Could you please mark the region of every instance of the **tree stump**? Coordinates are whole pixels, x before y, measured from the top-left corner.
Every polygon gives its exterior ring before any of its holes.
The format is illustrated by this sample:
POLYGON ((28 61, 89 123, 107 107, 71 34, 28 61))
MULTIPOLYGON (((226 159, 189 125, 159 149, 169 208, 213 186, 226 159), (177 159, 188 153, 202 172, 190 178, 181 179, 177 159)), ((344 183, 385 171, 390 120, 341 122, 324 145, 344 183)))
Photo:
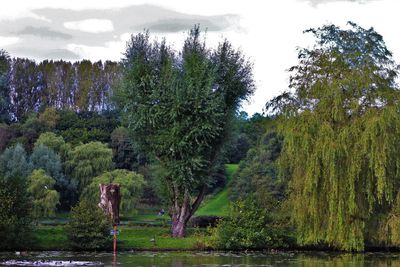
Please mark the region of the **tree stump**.
POLYGON ((104 212, 107 216, 110 216, 113 222, 113 224, 119 224, 120 220, 119 219, 119 213, 121 197, 119 184, 99 184, 100 192, 100 202, 98 205, 104 212))

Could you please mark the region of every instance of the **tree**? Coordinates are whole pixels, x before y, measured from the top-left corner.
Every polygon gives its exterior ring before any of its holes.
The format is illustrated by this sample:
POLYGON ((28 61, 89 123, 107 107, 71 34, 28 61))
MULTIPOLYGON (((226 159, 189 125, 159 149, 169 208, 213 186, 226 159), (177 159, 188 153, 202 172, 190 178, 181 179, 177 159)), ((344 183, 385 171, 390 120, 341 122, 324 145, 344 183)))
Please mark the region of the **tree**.
POLYGON ((0 152, 1 152, 7 147, 9 143, 11 138, 12 138, 12 133, 10 127, 6 124, 0 124, 0 152))
POLYGON ((71 151, 71 147, 69 143, 65 143, 63 138, 51 132, 45 132, 39 136, 35 143, 31 157, 31 161, 35 170, 41 168, 45 170, 46 174, 56 179, 55 189, 60 193, 60 202, 59 209, 68 210, 76 203, 77 197, 77 185, 76 181, 71 179, 72 176, 66 175, 65 161, 67 161, 69 152, 71 151))
POLYGON ((79 184, 78 188, 80 193, 82 193, 83 189, 91 183, 94 177, 98 176, 104 172, 109 171, 113 168, 112 155, 112 151, 105 144, 98 142, 90 142, 90 143, 77 146, 72 150, 70 154, 69 159, 66 163, 67 168, 75 179, 77 180, 79 184))
POLYGON ((245 159, 241 161, 239 168, 235 175, 235 179, 233 180, 230 194, 230 198, 235 200, 239 199, 243 199, 249 196, 253 195, 260 206, 265 208, 272 207, 277 207, 282 200, 284 200, 285 196, 286 183, 280 179, 278 179, 276 161, 279 157, 282 145, 282 141, 277 135, 274 129, 269 129, 259 140, 258 144, 249 150, 245 159))
POLYGON ((82 201, 76 207, 72 208, 70 219, 65 228, 69 242, 69 246, 74 249, 81 250, 92 250, 110 248, 112 243, 109 233, 112 223, 105 215, 102 210, 93 203, 82 201))
POLYGON ((137 170, 139 166, 140 162, 140 155, 137 150, 129 136, 129 133, 127 129, 123 127, 117 127, 111 134, 111 146, 113 153, 113 161, 118 169, 122 169, 133 170, 137 170))
POLYGON ((44 128, 48 130, 52 130, 54 129, 56 125, 58 120, 59 120, 59 116, 56 109, 52 107, 47 107, 44 111, 44 112, 40 114, 38 119, 40 123, 44 128))
POLYGON ((10 75, 10 88, 11 92, 10 96, 12 100, 12 113, 13 119, 17 121, 21 120, 32 112, 37 112, 41 106, 44 84, 42 72, 37 68, 36 64, 33 60, 16 58, 18 59, 13 59, 10 75))
POLYGON ((100 199, 99 184, 105 184, 114 183, 120 185, 121 195, 121 205, 120 212, 126 215, 134 210, 141 196, 144 183, 145 183, 142 175, 127 170, 117 169, 109 172, 106 172, 95 178, 93 180, 90 185, 85 188, 82 194, 82 198, 92 203, 98 203, 100 199))
POLYGON ((26 178, 18 176, 9 176, 7 177, 0 173, 0 238, 3 242, 0 242, 0 249, 5 250, 26 248, 28 243, 31 238, 32 229, 31 224, 31 203, 26 188, 26 178))
POLYGON ((57 136, 55 133, 51 132, 46 132, 41 134, 34 144, 35 148, 41 145, 43 145, 51 149, 58 154, 61 158, 61 159, 65 161, 71 148, 69 144, 65 142, 62 136, 57 136))
POLYGON ((31 228, 31 219, 30 214, 31 208, 29 196, 27 190, 27 177, 29 174, 31 169, 26 157, 26 153, 22 146, 18 144, 15 147, 7 148, 0 157, 0 240, 1 238, 0 247, 2 249, 11 249, 24 247, 30 238, 31 228))
POLYGON ((30 113, 27 117, 26 119, 21 126, 21 142, 27 150, 28 151, 32 151, 33 147, 33 146, 35 142, 39 136, 42 130, 42 126, 40 124, 36 113, 30 113))
POLYGON ((9 63, 10 59, 8 54, 4 50, 0 50, 0 123, 7 122, 11 120, 10 112, 11 104, 10 99, 9 76, 9 63))
POLYGON ((168 188, 172 226, 171 231, 173 237, 185 237, 186 224, 197 209, 202 201, 208 185, 218 163, 225 140, 229 123, 234 115, 239 104, 253 92, 252 66, 241 53, 234 50, 228 41, 221 43, 216 50, 207 49, 201 40, 199 26, 191 30, 181 53, 176 54, 163 42, 150 44, 148 33, 132 36, 125 54, 123 80, 116 99, 120 109, 124 111, 125 122, 143 151, 155 158, 165 171, 164 180, 168 188))
POLYGON ((32 166, 29 164, 26 152, 22 145, 18 144, 15 147, 7 148, 4 152, 0 157, 0 175, 6 178, 15 177, 20 177, 26 179, 32 170, 32 166))
POLYGON ((32 165, 33 169, 40 169, 44 170, 46 174, 58 180, 62 179, 62 166, 60 156, 53 151, 53 150, 46 146, 41 144, 34 147, 33 151, 30 157, 30 161, 32 165))
POLYGON ((317 38, 317 42, 312 49, 299 49, 299 64, 291 68, 290 87, 293 93, 287 92, 271 101, 267 107, 280 111, 280 121, 277 131, 284 137, 283 150, 280 159, 280 170, 290 175, 290 201, 293 212, 292 216, 297 229, 299 243, 303 245, 324 245, 344 250, 352 250, 359 251, 364 249, 366 234, 374 219, 381 213, 387 213, 399 191, 400 156, 398 152, 400 144, 399 88, 395 81, 398 74, 396 65, 381 36, 371 28, 366 30, 350 22, 350 29, 342 29, 334 25, 327 25, 320 28, 307 30, 317 38))
POLYGON ((56 182, 53 178, 47 175, 43 169, 35 169, 31 174, 28 179, 28 186, 27 190, 29 194, 33 197, 33 215, 37 218, 53 216, 55 215, 56 207, 59 203, 60 194, 55 190, 54 191, 54 186, 56 182))

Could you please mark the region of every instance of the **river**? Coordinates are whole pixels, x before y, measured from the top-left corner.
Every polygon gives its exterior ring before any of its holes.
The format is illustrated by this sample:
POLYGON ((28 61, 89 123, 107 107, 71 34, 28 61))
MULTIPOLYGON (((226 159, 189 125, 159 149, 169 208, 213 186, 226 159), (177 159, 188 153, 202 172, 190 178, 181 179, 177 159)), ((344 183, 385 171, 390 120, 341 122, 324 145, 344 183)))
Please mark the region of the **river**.
POLYGON ((352 254, 312 252, 306 253, 290 252, 268 253, 228 253, 206 252, 121 252, 116 255, 115 264, 114 258, 112 253, 39 252, 19 253, 0 252, 0 265, 6 263, 10 266, 38 266, 76 266, 80 263, 86 266, 170 266, 178 267, 189 266, 288 266, 316 267, 318 266, 329 267, 338 267, 355 266, 359 267, 368 266, 390 267, 395 266, 400 266, 400 253, 374 253, 352 254))

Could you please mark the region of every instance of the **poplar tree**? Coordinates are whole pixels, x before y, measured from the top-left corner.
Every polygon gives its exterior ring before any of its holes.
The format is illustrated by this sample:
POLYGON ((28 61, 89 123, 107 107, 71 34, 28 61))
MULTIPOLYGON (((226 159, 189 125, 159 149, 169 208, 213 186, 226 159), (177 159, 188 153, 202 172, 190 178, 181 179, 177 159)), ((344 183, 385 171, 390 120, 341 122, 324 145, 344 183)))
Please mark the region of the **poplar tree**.
POLYGON ((10 114, 10 110, 11 106, 9 94, 10 94, 9 81, 9 63, 10 59, 8 54, 4 50, 0 50, 0 123, 7 122, 11 120, 10 114))
POLYGON ((304 48, 299 50, 299 63, 290 69, 290 90, 274 99, 266 106, 280 113, 279 133, 284 137, 283 151, 280 160, 281 173, 287 173, 290 178, 290 202, 293 208, 293 220, 297 228, 299 243, 303 245, 321 245, 349 251, 360 251, 364 249, 368 229, 379 213, 388 213, 399 191, 400 157, 400 139, 399 88, 396 82, 398 67, 395 63, 381 36, 373 28, 365 29, 350 21, 347 30, 332 25, 305 31, 313 34, 316 39, 315 45, 309 49, 304 48))

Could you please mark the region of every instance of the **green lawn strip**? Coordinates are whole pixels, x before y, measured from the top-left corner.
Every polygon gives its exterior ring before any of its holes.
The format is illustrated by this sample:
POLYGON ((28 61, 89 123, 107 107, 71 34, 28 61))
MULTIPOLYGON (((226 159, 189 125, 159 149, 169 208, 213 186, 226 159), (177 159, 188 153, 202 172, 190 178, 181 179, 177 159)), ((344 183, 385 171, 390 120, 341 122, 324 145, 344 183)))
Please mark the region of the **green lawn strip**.
POLYGON ((197 216, 208 216, 212 215, 217 216, 224 216, 228 215, 229 207, 228 191, 226 187, 224 190, 220 192, 212 198, 207 201, 196 213, 197 216))
POLYGON ((230 201, 228 197, 228 189, 232 181, 234 173, 238 170, 238 164, 227 164, 225 165, 227 176, 227 184, 225 188, 220 192, 211 198, 205 201, 205 202, 196 213, 197 216, 227 216, 228 214, 230 201))
POLYGON ((232 180, 233 176, 236 172, 238 170, 239 166, 238 164, 225 164, 225 168, 227 175, 227 186, 230 186, 230 184, 232 180))
MULTIPOLYGON (((126 227, 122 226, 118 228, 120 232, 117 238, 118 242, 118 248, 125 250, 131 249, 136 250, 192 250, 200 248, 202 243, 206 237, 204 230, 192 229, 188 229, 188 237, 179 239, 170 237, 169 232, 170 229, 165 227, 126 227)), ((59 226, 40 226, 35 229, 34 236, 34 241, 31 250, 68 250, 68 241, 63 227, 59 226)))
POLYGON ((184 238, 170 238, 169 228, 153 227, 145 227, 143 228, 121 228, 120 235, 118 236, 118 240, 122 241, 121 248, 128 249, 144 249, 177 250, 189 250, 199 248, 199 245, 205 237, 204 232, 198 231, 195 233, 189 229, 188 233, 188 237, 184 238))
POLYGON ((63 250, 67 249, 67 237, 63 227, 61 226, 40 226, 34 229, 34 239, 32 248, 35 250, 63 250))
POLYGON ((164 213, 164 216, 159 216, 158 214, 161 208, 139 208, 136 212, 127 216, 121 216, 121 219, 122 223, 127 223, 128 226, 137 225, 146 226, 144 225, 153 226, 159 226, 161 227, 166 225, 169 220, 170 220, 168 215, 164 213))

